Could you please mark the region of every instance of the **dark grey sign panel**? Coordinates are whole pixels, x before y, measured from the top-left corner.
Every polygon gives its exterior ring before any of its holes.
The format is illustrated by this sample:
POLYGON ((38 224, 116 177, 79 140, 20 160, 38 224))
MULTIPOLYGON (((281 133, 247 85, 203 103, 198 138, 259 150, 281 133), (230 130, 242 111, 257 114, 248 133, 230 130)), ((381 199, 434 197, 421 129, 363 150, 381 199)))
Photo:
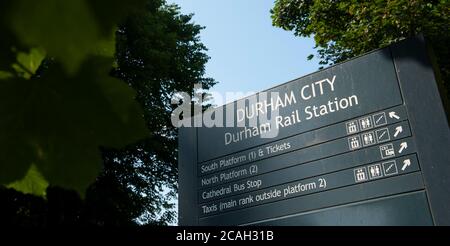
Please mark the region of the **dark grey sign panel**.
MULTIPOLYGON (((339 187, 381 178, 382 178, 420 170, 415 155, 409 155, 383 162, 377 163, 368 163, 363 166, 349 165, 349 169, 342 170, 329 173, 332 168, 326 168, 319 170, 315 167, 324 167, 311 162, 312 165, 299 165, 289 168, 257 176, 228 183, 199 191, 199 202, 204 203, 209 201, 231 196, 256 190, 260 190, 266 188, 271 188, 279 184, 283 184, 287 183, 289 188, 294 186, 300 184, 298 188, 307 192, 312 192, 339 187), (365 177, 358 179, 358 175, 353 179, 348 177, 353 177, 361 169, 365 177), (397 166, 405 162, 409 162, 408 168, 401 169, 397 166), (374 174, 377 169, 379 170, 379 174, 374 174)), ((298 194, 301 195, 306 193, 304 191, 298 194)), ((342 162, 343 166, 348 163, 342 162)), ((292 195, 291 193, 283 195, 292 195)), ((279 186, 284 187, 285 185, 279 186)))
MULTIPOLYGON (((304 196, 300 196, 272 203, 267 203, 262 205, 221 214, 214 216, 199 218, 199 224, 204 225, 237 225, 258 224, 269 219, 280 218, 290 215, 311 212, 320 209, 332 208, 334 206, 341 206, 383 197, 425 189, 422 178, 419 173, 413 173, 394 177, 383 180, 377 180, 360 184, 312 194, 304 196)), ((365 216, 360 218, 365 221, 365 216)), ((417 216, 413 214, 410 216, 417 216)))
POLYGON ((179 221, 181 225, 440 225, 450 225, 450 211, 447 206, 450 202, 450 132, 423 37, 417 37, 348 61, 259 93, 257 102, 250 97, 222 107, 224 114, 232 116, 246 124, 232 127, 205 127, 180 129, 179 172, 179 221), (256 125, 248 124, 262 115, 273 117, 269 123, 258 121, 256 125), (277 92, 267 98, 266 93, 277 92))
MULTIPOLYGON (((267 93, 278 92, 282 103, 278 108, 280 116, 291 116, 293 112, 298 114, 301 122, 293 121, 291 125, 281 124, 272 126, 272 131, 279 130, 278 136, 274 138, 261 138, 254 134, 240 134, 246 129, 221 127, 213 128, 198 128, 199 162, 208 160, 244 149, 308 131, 352 118, 356 116, 385 109, 402 104, 403 101, 401 97, 394 66, 392 59, 385 59, 390 56, 389 50, 385 49, 330 68, 320 72, 312 74, 268 90, 267 93), (232 143, 227 143, 230 138, 232 143), (215 150, 211 151, 213 145, 215 150)), ((277 100, 262 100, 264 112, 273 108, 277 100)), ((255 103, 246 106, 250 116, 257 111, 255 103)), ((236 109, 235 115, 236 121, 242 114, 237 113, 246 109, 241 107, 236 109)), ((240 101, 234 103, 236 107, 240 101)))
MULTIPOLYGON (((351 119, 351 121, 339 123, 297 135, 267 144, 235 153, 205 162, 200 163, 199 170, 200 171, 199 175, 203 175, 247 163, 256 161, 300 149, 328 142, 354 133, 348 133, 346 129, 348 125, 355 121, 351 119)), ((397 118, 387 118, 381 126, 385 126, 389 124, 395 123, 407 118, 405 110, 403 106, 392 108, 388 110, 378 112, 374 114, 364 116, 361 118, 374 117, 376 120, 378 115, 387 115, 394 111, 397 118)), ((379 143, 397 139, 408 133, 408 126, 405 126, 405 129, 395 135, 395 131, 391 131, 391 133, 381 134, 386 130, 386 126, 374 132, 377 137, 375 141, 379 143)))
POLYGON ((420 192, 409 193, 383 198, 376 199, 363 202, 346 205, 331 209, 324 209, 311 213, 305 213, 294 216, 287 216, 283 218, 275 220, 268 220, 258 224, 268 226, 284 226, 293 225, 306 226, 310 225, 325 226, 340 225, 357 226, 414 226, 433 225, 429 209, 425 192, 419 191, 420 192), (364 216, 365 220, 361 220, 364 216), (411 206, 412 203, 416 206, 411 206), (410 216, 414 214, 417 216, 410 216))

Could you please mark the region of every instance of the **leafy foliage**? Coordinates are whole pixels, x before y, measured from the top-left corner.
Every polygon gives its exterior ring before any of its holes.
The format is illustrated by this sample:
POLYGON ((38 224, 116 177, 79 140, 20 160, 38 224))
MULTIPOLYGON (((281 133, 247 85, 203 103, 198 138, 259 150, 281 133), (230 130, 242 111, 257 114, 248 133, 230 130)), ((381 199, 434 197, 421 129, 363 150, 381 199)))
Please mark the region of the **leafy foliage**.
POLYGON ((42 175, 36 167, 35 165, 31 165, 24 178, 21 180, 16 181, 7 186, 10 188, 12 188, 25 194, 33 194, 41 196, 45 196, 47 187, 48 187, 48 182, 44 179, 42 175))
POLYGON ((158 0, 107 1, 103 0, 36 1, 0 1, 0 28, 4 36, 0 39, 0 122, 0 182, 0 196, 2 200, 0 215, 2 222, 23 225, 87 224, 92 225, 133 225, 137 222, 163 224, 174 221, 173 200, 177 187, 177 133, 170 121, 172 106, 170 100, 175 91, 193 92, 194 84, 200 83, 208 90, 216 81, 204 77, 204 66, 208 59, 204 45, 199 41, 200 26, 191 23, 191 15, 181 15, 177 7, 158 0))
POLYGON ((18 52, 17 57, 17 62, 13 64, 12 63, 12 68, 15 70, 19 77, 22 77, 26 79, 31 79, 32 76, 36 73, 42 62, 46 56, 45 51, 41 49, 33 48, 32 48, 29 53, 22 52, 18 52))
MULTIPOLYGON (((113 57, 109 58, 98 56, 90 51, 98 48, 97 43, 106 44, 94 29, 97 23, 86 2, 74 0, 64 1, 45 0, 36 2, 22 1, 10 1, 2 2, 2 21, 0 25, 8 35, 2 44, 2 48, 8 56, 1 56, 4 81, 0 81, 0 128, 3 132, 0 137, 0 183, 7 184, 23 178, 27 170, 35 170, 43 175, 28 175, 24 178, 44 178, 53 185, 74 189, 83 194, 88 185, 93 182, 100 171, 102 161, 99 146, 121 147, 145 137, 147 133, 141 110, 135 100, 135 92, 127 85, 109 75, 113 64, 113 57), (30 47, 28 52, 21 51, 19 47, 30 47)), ((29 184, 32 180, 23 180, 29 184)))
POLYGON ((17 38, 27 45, 32 47, 37 46, 43 47, 49 55, 59 60, 64 66, 69 73, 75 73, 83 61, 91 54, 95 54, 98 46, 106 39, 110 38, 113 28, 120 18, 126 15, 131 9, 144 6, 144 1, 139 0, 123 2, 115 1, 87 0, 89 1, 71 0, 62 1, 56 0, 42 0, 38 1, 16 0, 6 12, 9 17, 11 25, 11 30, 16 34, 17 38), (107 17, 102 9, 109 9, 107 17))
POLYGON ((171 99, 174 93, 180 91, 194 93, 194 84, 201 84, 206 91, 216 83, 213 79, 204 77, 205 72, 204 67, 209 58, 205 53, 206 47, 200 42, 199 35, 203 27, 191 23, 192 15, 183 15, 179 13, 179 8, 174 5, 148 5, 146 9, 129 16, 119 27, 117 33, 116 51, 117 67, 113 74, 130 84, 137 92, 137 99, 144 109, 144 117, 151 136, 129 148, 120 150, 105 150, 107 154, 106 163, 115 163, 115 168, 134 168, 135 172, 117 171, 124 174, 119 180, 137 192, 146 194, 146 197, 136 196, 136 204, 145 204, 145 209, 142 213, 141 222, 155 222, 159 216, 161 221, 172 221, 174 214, 169 212, 173 205, 171 200, 174 196, 177 189, 177 133, 176 128, 172 126, 170 117, 174 107, 171 103, 171 99))
MULTIPOLYGON (((35 163, 37 168, 51 184, 78 190, 82 195, 89 184, 94 181, 101 168, 101 154, 99 150, 99 146, 119 147, 145 137, 146 131, 141 111, 134 99, 134 93, 129 86, 107 75, 112 63, 112 59, 92 58, 92 60, 84 64, 77 76, 73 77, 65 74, 58 64, 53 64, 42 76, 28 80, 23 78, 18 78, 6 80, 0 83, 0 112, 4 116, 0 122, 1 129, 7 130, 0 138, 0 143, 5 146, 0 149, 2 176, 1 182, 6 183, 20 178, 20 173, 8 172, 11 168, 27 170, 31 163, 35 163)), ((20 70, 19 73, 29 78, 30 74, 20 70)), ((18 63, 23 62, 18 58, 18 63)))
POLYGON ((308 0, 276 0, 275 5, 271 12, 274 25, 293 32, 298 36, 314 36, 320 59, 320 64, 324 65, 339 62, 377 48, 383 47, 405 38, 414 36, 420 33, 424 34, 436 52, 439 66, 444 79, 449 87, 450 71, 450 52, 448 46, 450 42, 450 0, 435 0, 431 1, 419 0, 392 0, 358 1, 354 0, 334 1, 320 0, 316 1, 308 0))

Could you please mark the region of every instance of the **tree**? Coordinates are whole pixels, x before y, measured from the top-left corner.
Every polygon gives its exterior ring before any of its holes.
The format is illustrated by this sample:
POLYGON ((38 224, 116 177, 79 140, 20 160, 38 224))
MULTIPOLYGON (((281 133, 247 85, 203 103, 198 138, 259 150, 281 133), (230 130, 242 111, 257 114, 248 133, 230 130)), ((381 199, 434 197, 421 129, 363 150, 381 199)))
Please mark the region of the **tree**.
MULTIPOLYGON (((431 1, 419 0, 391 0, 357 1, 352 0, 336 1, 319 0, 315 1, 309 0, 275 0, 275 7, 271 10, 273 25, 291 31, 296 35, 305 37, 313 35, 320 60, 320 64, 325 65, 336 63, 364 53, 374 49, 384 47, 394 42, 423 33, 435 51, 441 75, 449 92, 450 82, 450 50, 448 46, 450 42, 450 27, 449 23, 450 13, 450 2, 446 0, 435 0, 431 1)), ((307 58, 312 59, 312 54, 307 58)))
POLYGON ((116 36, 116 51, 117 66, 113 73, 117 77, 131 85, 137 92, 137 100, 143 106, 146 125, 150 132, 150 136, 132 147, 119 151, 105 152, 107 156, 107 163, 118 160, 123 163, 114 164, 124 167, 133 168, 133 172, 125 170, 116 173, 126 174, 119 179, 125 189, 130 184, 133 188, 130 193, 135 195, 135 204, 141 204, 141 210, 140 214, 144 214, 144 220, 154 222, 161 210, 167 211, 163 215, 163 221, 170 221, 173 217, 173 213, 168 213, 168 209, 172 208, 171 202, 164 190, 177 191, 177 176, 178 172, 177 161, 177 130, 171 123, 171 114, 175 105, 171 105, 172 96, 177 92, 183 91, 193 95, 195 84, 201 84, 204 89, 209 89, 216 83, 213 79, 204 77, 205 72, 204 67, 209 58, 205 53, 206 48, 200 41, 199 34, 203 27, 191 23, 192 15, 180 15, 178 6, 157 4, 149 5, 146 10, 129 16, 119 27, 116 36), (136 194, 146 194, 144 198, 136 194))
POLYGON ((37 2, 19 0, 0 2, 0 28, 2 32, 0 66, 0 176, 0 211, 1 223, 24 225, 88 224, 93 225, 133 225, 137 222, 163 224, 171 222, 174 217, 172 199, 176 192, 177 168, 176 163, 177 131, 170 123, 172 107, 170 100, 175 91, 194 93, 194 84, 201 82, 206 90, 216 82, 204 76, 204 66, 208 59, 205 48, 199 39, 200 26, 191 23, 191 15, 181 15, 176 5, 168 5, 162 0, 103 1, 99 0, 44 0, 37 2))

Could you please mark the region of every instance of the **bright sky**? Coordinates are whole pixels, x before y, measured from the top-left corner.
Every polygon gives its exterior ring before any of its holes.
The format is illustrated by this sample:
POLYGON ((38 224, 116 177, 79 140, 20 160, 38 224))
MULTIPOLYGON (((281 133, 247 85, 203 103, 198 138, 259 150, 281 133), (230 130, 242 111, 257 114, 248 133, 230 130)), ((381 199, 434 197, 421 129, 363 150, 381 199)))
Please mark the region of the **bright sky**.
POLYGON ((219 82, 212 90, 224 95, 228 91, 257 92, 302 76, 317 70, 319 66, 317 60, 307 61, 306 57, 310 54, 317 54, 313 49, 314 43, 312 39, 300 38, 296 37, 291 33, 272 26, 269 10, 273 7, 274 0, 166 0, 170 3, 177 3, 181 8, 183 14, 194 13, 193 22, 206 27, 201 33, 201 40, 209 49, 208 54, 211 58, 206 67, 207 76, 214 78, 219 82))

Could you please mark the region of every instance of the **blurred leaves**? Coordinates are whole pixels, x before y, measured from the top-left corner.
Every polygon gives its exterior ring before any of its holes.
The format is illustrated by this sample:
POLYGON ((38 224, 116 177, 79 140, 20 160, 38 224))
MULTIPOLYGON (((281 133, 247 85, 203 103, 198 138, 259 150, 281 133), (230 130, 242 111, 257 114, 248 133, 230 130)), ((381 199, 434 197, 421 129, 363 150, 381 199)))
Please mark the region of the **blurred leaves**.
POLYGON ((0 71, 0 80, 3 79, 8 79, 14 77, 14 76, 11 72, 5 71, 0 71))
POLYGON ((70 0, 66 1, 54 0, 45 0, 35 1, 17 0, 13 5, 11 14, 12 28, 20 40, 29 46, 41 46, 47 51, 49 55, 61 61, 65 68, 70 73, 75 73, 86 56, 91 53, 92 44, 98 42, 101 38, 95 17, 90 10, 86 2, 81 0, 70 0))
POLYGON ((182 15, 176 5, 168 5, 162 0, 66 0, 14 1, 0 1, 0 93, 0 183, 21 192, 0 186, 0 196, 5 202, 0 205, 0 222, 39 225, 51 225, 85 223, 91 225, 125 225, 156 222, 163 224, 172 222, 175 217, 173 199, 177 184, 177 129, 171 125, 170 116, 175 105, 171 105, 171 96, 178 91, 193 92, 194 84, 203 84, 204 89, 208 89, 216 83, 213 79, 205 77, 205 65, 209 58, 199 36, 202 27, 191 22, 192 15, 182 15), (25 193, 42 196, 46 194, 46 200, 25 193))
POLYGON ((13 69, 22 77, 26 79, 29 79, 34 75, 44 59, 46 55, 44 49, 32 48, 29 53, 19 52, 18 51, 17 58, 17 62, 12 64, 13 69))
POLYGON ((6 186, 9 188, 12 188, 25 194, 33 194, 39 196, 45 196, 46 194, 46 190, 49 184, 48 183, 39 171, 35 165, 31 165, 28 171, 23 179, 14 182, 6 186))
POLYGON ((92 57, 81 65, 80 72, 75 75, 67 75, 59 64, 52 64, 42 77, 29 80, 19 78, 0 81, 0 112, 3 117, 0 121, 0 127, 7 130, 0 138, 0 155, 3 160, 0 162, 1 174, 5 177, 1 182, 12 182, 7 177, 12 177, 17 180, 28 168, 31 163, 35 163, 37 168, 50 183, 61 187, 74 189, 83 194, 88 185, 93 182, 101 169, 102 160, 99 146, 105 146, 118 148, 134 142, 147 136, 141 109, 134 99, 135 93, 130 87, 121 81, 109 76, 112 59, 97 57, 92 57))
POLYGON ((94 181, 102 167, 100 147, 121 148, 148 136, 141 108, 135 100, 135 92, 129 85, 111 76, 111 72, 114 62, 116 25, 119 20, 135 8, 143 5, 143 0, 127 3, 116 1, 110 5, 108 1, 66 0, 68 1, 50 0, 32 1, 18 0, 0 2, 0 27, 5 35, 1 39, 0 43, 2 54, 0 58, 0 157, 0 183, 7 184, 20 191, 41 195, 44 181, 64 188, 75 189, 82 195, 88 186, 94 181), (98 4, 102 4, 103 9, 111 10, 107 19, 94 7, 98 4))
POLYGON ((113 40, 111 34, 120 19, 127 15, 135 8, 143 8, 145 1, 141 0, 126 1, 86 0, 42 0, 38 1, 16 0, 10 6, 9 10, 6 12, 11 24, 11 29, 21 42, 31 47, 38 46, 44 48, 48 55, 55 58, 61 62, 68 73, 73 74, 78 70, 84 60, 91 54, 97 54, 100 46, 102 46, 109 41, 113 40))

